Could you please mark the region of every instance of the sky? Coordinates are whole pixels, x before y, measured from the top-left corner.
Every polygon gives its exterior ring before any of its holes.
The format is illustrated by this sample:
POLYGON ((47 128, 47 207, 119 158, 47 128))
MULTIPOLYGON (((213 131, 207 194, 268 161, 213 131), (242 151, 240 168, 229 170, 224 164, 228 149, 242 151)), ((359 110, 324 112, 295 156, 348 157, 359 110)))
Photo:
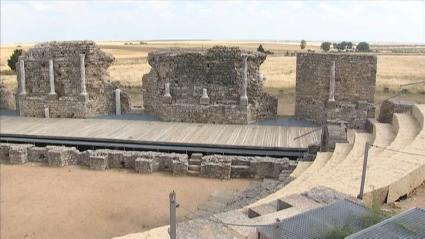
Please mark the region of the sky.
POLYGON ((425 1, 229 1, 220 0, 210 1, 103 1, 99 0, 91 1, 43 1, 1 0, 1 43, 30 43, 57 40, 147 40, 192 39, 243 40, 297 40, 304 39, 308 41, 357 41, 403 43, 425 43, 425 1))

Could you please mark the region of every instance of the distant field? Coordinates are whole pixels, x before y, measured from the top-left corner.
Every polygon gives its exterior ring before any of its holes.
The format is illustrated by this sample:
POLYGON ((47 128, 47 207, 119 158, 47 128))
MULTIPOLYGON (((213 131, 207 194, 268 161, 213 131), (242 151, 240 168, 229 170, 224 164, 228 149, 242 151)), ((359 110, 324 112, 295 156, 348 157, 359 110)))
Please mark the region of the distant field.
MULTIPOLYGON (((131 42, 99 42, 98 45, 105 51, 110 53, 115 56, 116 62, 110 67, 109 71, 113 79, 119 81, 128 88, 141 87, 143 75, 149 71, 150 67, 146 62, 146 58, 149 51, 160 49, 175 48, 208 48, 215 45, 236 46, 250 50, 256 50, 259 44, 263 44, 265 49, 273 51, 274 55, 269 55, 261 67, 261 71, 263 72, 267 79, 265 87, 268 91, 278 96, 293 97, 293 93, 295 84, 295 57, 286 55, 301 51, 297 42, 283 42, 221 41, 159 41, 145 42, 148 44, 141 44, 137 41, 131 42)), ((405 84, 425 80, 425 46, 411 45, 373 45, 372 50, 377 51, 378 58, 377 81, 378 91, 382 91, 383 87, 387 87, 393 92, 398 92, 400 84, 405 84)), ((16 88, 16 77, 7 65, 7 60, 17 45, 5 45, 1 47, 1 78, 9 88, 16 88)), ((410 93, 419 94, 416 98, 420 100, 425 97, 425 85, 420 85, 410 88, 410 93)), ((307 49, 319 51, 319 43, 307 43, 307 49)), ((21 48, 28 49, 31 45, 25 44, 21 48)))

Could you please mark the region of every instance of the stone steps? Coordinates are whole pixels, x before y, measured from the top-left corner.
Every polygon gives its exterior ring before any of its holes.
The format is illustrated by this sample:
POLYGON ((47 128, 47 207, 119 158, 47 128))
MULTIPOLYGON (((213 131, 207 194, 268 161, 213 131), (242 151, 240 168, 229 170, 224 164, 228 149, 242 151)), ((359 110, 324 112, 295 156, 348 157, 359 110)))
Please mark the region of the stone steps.
POLYGON ((198 165, 193 165, 189 164, 188 169, 192 171, 195 171, 200 172, 200 167, 202 166, 198 165))
POLYGON ((187 173, 188 176, 199 176, 200 175, 200 171, 198 171, 188 170, 187 173))

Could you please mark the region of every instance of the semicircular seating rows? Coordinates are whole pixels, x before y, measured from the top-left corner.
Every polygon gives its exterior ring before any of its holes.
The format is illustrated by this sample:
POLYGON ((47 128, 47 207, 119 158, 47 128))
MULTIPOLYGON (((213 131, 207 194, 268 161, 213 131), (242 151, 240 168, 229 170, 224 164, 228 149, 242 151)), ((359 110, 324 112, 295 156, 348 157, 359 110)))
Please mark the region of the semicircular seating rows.
POLYGON ((425 110, 425 105, 414 105, 412 113, 395 113, 391 124, 373 121, 373 134, 355 131, 353 143, 337 144, 334 152, 330 154, 319 152, 314 162, 289 184, 280 190, 248 206, 251 207, 270 202, 289 195, 305 192, 315 187, 322 186, 328 187, 340 192, 356 197, 359 194, 365 147, 366 141, 374 145, 369 149, 364 200, 378 200, 382 202, 392 202, 409 193, 415 188, 423 183, 425 179, 425 130, 424 126, 425 110))

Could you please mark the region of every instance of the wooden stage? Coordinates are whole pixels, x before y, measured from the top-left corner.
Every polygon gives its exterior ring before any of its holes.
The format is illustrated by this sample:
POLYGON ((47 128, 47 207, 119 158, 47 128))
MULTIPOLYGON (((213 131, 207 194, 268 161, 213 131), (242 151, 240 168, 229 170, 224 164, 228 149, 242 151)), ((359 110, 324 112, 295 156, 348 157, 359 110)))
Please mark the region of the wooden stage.
POLYGON ((165 122, 155 121, 128 120, 94 119, 73 119, 53 118, 49 119, 9 116, 0 116, 0 136, 11 135, 23 137, 24 136, 30 136, 34 138, 41 137, 93 140, 114 140, 130 142, 146 142, 166 144, 166 143, 177 144, 219 146, 270 148, 306 148, 312 144, 320 144, 321 130, 314 132, 296 140, 293 138, 302 135, 317 128, 311 127, 297 127, 265 125, 232 125, 210 124, 165 122))

